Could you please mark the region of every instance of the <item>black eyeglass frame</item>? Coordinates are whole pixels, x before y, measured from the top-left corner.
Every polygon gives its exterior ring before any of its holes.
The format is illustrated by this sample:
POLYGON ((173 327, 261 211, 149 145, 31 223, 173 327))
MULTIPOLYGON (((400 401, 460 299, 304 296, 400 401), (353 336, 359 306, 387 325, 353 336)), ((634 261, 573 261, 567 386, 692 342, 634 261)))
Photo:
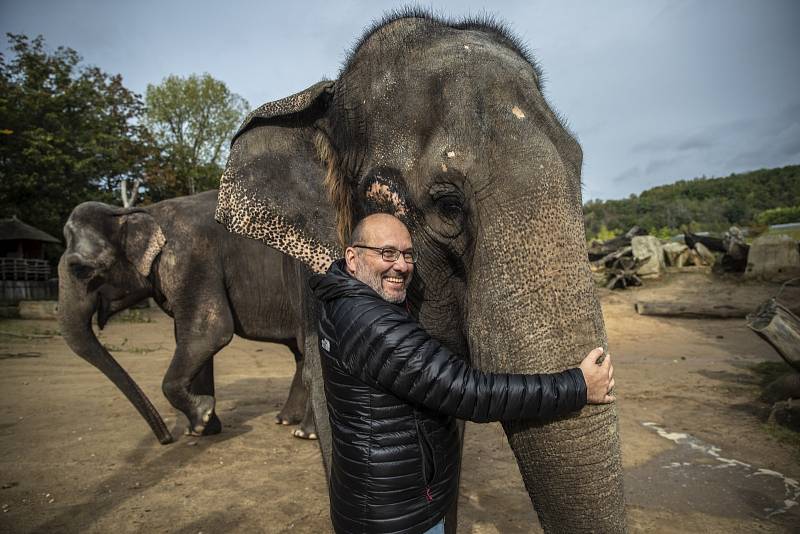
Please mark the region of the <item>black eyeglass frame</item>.
POLYGON ((360 248, 372 250, 380 253, 383 260, 392 263, 398 260, 401 255, 406 263, 411 264, 415 264, 415 254, 413 250, 401 251, 391 247, 385 247, 385 248, 362 245, 355 244, 350 246, 353 248, 360 248))

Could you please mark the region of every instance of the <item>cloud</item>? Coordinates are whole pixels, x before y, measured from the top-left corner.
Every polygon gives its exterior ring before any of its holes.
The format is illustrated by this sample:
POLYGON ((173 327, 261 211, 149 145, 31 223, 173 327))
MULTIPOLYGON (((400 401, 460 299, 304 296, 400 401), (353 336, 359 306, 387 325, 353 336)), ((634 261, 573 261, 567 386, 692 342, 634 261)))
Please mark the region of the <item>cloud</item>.
POLYGON ((705 135, 697 135, 686 138, 683 142, 677 143, 676 150, 681 151, 688 151, 709 149, 714 146, 713 140, 705 135))
POLYGON ((631 146, 631 153, 648 153, 661 151, 668 147, 672 144, 670 138, 662 136, 659 137, 650 139, 650 140, 631 146))
POLYGON ((658 171, 672 167, 680 158, 676 157, 657 159, 648 162, 645 168, 644 173, 648 175, 652 174, 658 171))
POLYGON ((642 174, 640 167, 638 165, 630 167, 612 179, 613 183, 622 183, 630 181, 634 179, 640 178, 642 174))
POLYGON ((776 155, 780 157, 791 158, 796 158, 800 161, 800 124, 798 124, 797 131, 791 136, 784 137, 783 142, 779 143, 776 148, 776 155))
POLYGON ((745 169, 766 167, 796 163, 800 163, 800 122, 792 128, 760 138, 758 143, 754 146, 737 154, 730 158, 727 164, 735 169, 745 169))

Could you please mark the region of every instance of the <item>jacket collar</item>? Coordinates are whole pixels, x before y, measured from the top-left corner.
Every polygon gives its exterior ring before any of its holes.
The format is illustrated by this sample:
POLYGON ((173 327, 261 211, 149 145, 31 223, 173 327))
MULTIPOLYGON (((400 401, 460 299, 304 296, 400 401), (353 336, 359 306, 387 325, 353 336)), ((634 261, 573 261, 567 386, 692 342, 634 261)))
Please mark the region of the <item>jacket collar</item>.
MULTIPOLYGON (((379 294, 366 284, 355 278, 346 270, 346 266, 344 257, 333 262, 325 275, 317 274, 312 276, 309 281, 309 285, 317 299, 323 302, 334 300, 339 298, 357 296, 366 296, 382 300, 384 300, 379 294)), ((406 310, 405 302, 398 304, 394 304, 384 301, 388 303, 406 310)))

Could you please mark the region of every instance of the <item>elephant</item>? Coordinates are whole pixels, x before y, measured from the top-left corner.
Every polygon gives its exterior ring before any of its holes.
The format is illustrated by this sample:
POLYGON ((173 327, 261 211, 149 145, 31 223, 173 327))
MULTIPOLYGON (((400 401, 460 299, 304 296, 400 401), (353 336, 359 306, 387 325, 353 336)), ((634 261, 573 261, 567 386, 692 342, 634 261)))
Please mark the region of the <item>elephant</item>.
MULTIPOLYGON (((298 93, 253 110, 235 135, 221 183, 216 219, 234 233, 257 239, 305 263, 313 272, 323 272, 340 254, 354 225, 366 215, 383 211, 400 217, 409 227, 418 259, 407 302, 423 327, 444 345, 485 372, 552 373, 574 367, 596 346, 608 347, 604 321, 587 260, 581 196, 582 148, 543 97, 540 71, 525 48, 501 25, 490 20, 448 21, 416 9, 391 14, 370 28, 354 46, 335 81, 322 81, 298 93), (302 152, 324 171, 296 163, 302 152), (286 151, 294 153, 292 165, 287 165, 286 151)), ((502 423, 542 527, 548 532, 622 532, 627 529, 616 406, 590 404, 579 412, 550 422, 524 420, 502 423)), ((321 425, 327 418, 317 356, 307 353, 312 399, 324 459, 329 470, 330 435, 321 425)), ((448 530, 456 527, 448 515, 448 530)))
POLYGON ((301 423, 294 436, 315 439, 316 432, 302 377, 304 336, 297 262, 286 255, 248 239, 231 234, 213 221, 218 195, 216 190, 164 201, 140 208, 121 208, 97 202, 85 202, 75 207, 63 229, 67 247, 59 262, 59 319, 62 334, 70 349, 106 374, 143 416, 162 445, 174 440, 156 409, 142 391, 95 336, 91 323, 96 311, 99 329, 115 314, 150 296, 174 321, 175 353, 163 380, 163 392, 172 405, 188 417, 190 435, 209 435, 221 432, 221 423, 215 412, 213 357, 237 335, 246 339, 279 343, 288 347, 295 357, 296 369, 288 398, 275 421, 284 424, 301 423))

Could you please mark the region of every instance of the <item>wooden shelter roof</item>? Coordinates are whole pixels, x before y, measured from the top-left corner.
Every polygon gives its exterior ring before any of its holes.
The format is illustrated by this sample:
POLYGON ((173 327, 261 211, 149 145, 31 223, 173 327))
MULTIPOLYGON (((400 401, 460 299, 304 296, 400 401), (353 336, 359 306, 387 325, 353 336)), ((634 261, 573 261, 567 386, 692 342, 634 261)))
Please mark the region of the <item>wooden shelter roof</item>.
POLYGON ((15 240, 30 240, 51 243, 61 243, 60 240, 45 232, 25 223, 15 217, 0 219, 0 241, 15 240))

